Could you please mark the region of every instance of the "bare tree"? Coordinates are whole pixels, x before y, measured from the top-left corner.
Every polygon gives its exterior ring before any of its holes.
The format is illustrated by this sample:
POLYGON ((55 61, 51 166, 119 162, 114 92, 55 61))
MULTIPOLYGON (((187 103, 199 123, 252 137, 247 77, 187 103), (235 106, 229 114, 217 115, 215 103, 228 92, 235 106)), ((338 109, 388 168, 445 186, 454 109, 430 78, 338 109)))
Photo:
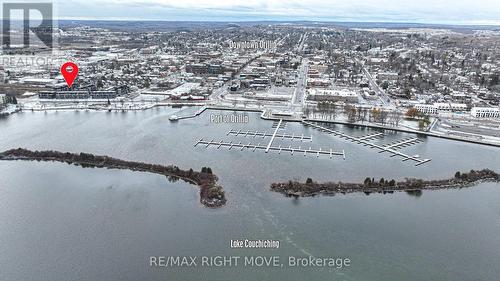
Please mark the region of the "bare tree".
POLYGON ((399 111, 395 110, 391 112, 391 118, 394 126, 398 127, 402 119, 402 115, 399 111))
POLYGON ((335 103, 331 103, 329 108, 329 112, 332 119, 335 120, 338 114, 338 113, 335 103))
POLYGON ((385 125, 389 114, 387 111, 382 110, 380 113, 379 118, 379 122, 383 125, 385 125))
POLYGON ((346 105, 345 108, 345 110, 347 114, 348 122, 351 123, 355 123, 356 121, 356 115, 357 111, 356 107, 350 105, 346 105))

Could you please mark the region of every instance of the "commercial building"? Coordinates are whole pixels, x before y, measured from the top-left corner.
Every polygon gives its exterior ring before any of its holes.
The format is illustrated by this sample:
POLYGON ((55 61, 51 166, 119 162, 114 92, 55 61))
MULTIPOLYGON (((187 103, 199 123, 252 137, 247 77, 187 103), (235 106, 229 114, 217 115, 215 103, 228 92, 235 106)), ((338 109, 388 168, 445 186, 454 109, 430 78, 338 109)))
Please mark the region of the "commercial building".
POLYGON ((467 111, 467 106, 466 104, 458 103, 434 103, 434 105, 437 109, 439 111, 448 111, 452 112, 467 111))
POLYGON ((326 79, 318 78, 308 78, 307 81, 307 86, 310 87, 329 87, 331 83, 331 81, 330 80, 325 78, 326 79))
POLYGON ((51 91, 39 92, 39 99, 114 99, 119 95, 114 91, 60 91, 56 92, 51 91))
POLYGON ((425 104, 418 104, 414 107, 420 112, 426 114, 436 114, 438 113, 438 109, 433 105, 425 104))
POLYGON ((191 64, 186 66, 186 72, 190 73, 199 74, 223 74, 225 70, 223 66, 219 64, 191 64))
POLYGON ((387 80, 394 81, 392 80, 397 80, 399 76, 398 73, 394 72, 381 72, 377 74, 377 79, 382 81, 387 80))
POLYGON ((471 115, 476 118, 500 118, 500 110, 499 108, 481 107, 473 107, 471 110, 471 115))
POLYGON ((42 99, 107 99, 114 99, 120 96, 122 96, 128 93, 128 86, 119 86, 113 88, 109 90, 101 91, 84 90, 66 91, 44 91, 39 93, 39 98, 42 99))
POLYGON ((416 104, 414 107, 420 112, 426 114, 437 114, 440 112, 460 112, 467 111, 467 106, 466 104, 454 103, 435 103, 431 105, 429 104, 416 104))
POLYGON ((310 89, 308 99, 316 101, 330 101, 337 102, 339 101, 349 103, 354 103, 358 102, 358 95, 356 92, 349 90, 323 89, 310 89))

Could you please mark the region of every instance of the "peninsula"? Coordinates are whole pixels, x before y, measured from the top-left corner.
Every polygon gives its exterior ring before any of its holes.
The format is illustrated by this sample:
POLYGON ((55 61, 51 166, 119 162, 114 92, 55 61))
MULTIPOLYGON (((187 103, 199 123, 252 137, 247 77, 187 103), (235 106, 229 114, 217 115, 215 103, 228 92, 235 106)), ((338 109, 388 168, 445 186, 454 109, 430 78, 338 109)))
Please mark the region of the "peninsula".
POLYGON ((200 189, 200 201, 204 206, 214 208, 223 206, 226 202, 225 193, 221 186, 217 185, 217 176, 213 174, 211 168, 203 167, 200 173, 191 169, 187 170, 183 170, 176 166, 171 165, 167 166, 122 160, 106 156, 100 156, 87 153, 80 153, 78 154, 66 152, 50 151, 32 151, 27 149, 19 148, 5 151, 0 154, 0 160, 17 160, 40 161, 50 161, 63 162, 80 166, 86 168, 88 167, 93 168, 126 169, 136 171, 153 173, 167 176, 170 179, 181 179, 189 183, 198 185, 200 189))

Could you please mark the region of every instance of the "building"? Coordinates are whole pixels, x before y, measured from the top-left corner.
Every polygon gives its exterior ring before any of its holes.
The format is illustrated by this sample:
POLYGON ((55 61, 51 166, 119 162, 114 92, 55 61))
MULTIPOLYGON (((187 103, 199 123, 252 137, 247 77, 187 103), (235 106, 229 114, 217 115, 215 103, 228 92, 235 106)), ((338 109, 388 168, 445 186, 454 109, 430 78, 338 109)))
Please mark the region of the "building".
POLYGON ((310 87, 326 87, 330 86, 330 81, 329 79, 313 78, 308 78, 307 81, 307 86, 310 87))
POLYGON ((82 90, 66 91, 44 91, 39 93, 39 98, 42 99, 102 99, 106 100, 109 99, 114 99, 120 96, 122 96, 128 93, 128 86, 119 86, 103 91, 82 90))
POLYGON ((433 105, 425 104, 418 104, 414 107, 420 112, 426 114, 436 114, 438 113, 438 109, 433 105))
POLYGON ((316 71, 316 73, 320 73, 323 74, 327 72, 328 70, 328 65, 320 64, 314 64, 310 66, 310 69, 312 69, 316 71))
POLYGON ((201 64, 191 64, 186 66, 186 72, 190 73, 199 74, 223 74, 225 70, 223 66, 219 64, 213 64, 203 63, 201 64))
POLYGON ((416 104, 414 107, 420 112, 426 114, 437 114, 440 112, 462 112, 467 111, 467 106, 466 104, 454 103, 434 103, 433 105, 425 104, 416 104))
POLYGON ((499 108, 481 107, 473 107, 471 110, 471 115, 476 118, 500 118, 500 110, 499 108))
POLYGON ((342 89, 336 90, 338 89, 310 89, 308 99, 316 101, 327 101, 340 102, 338 101, 349 103, 358 103, 358 94, 354 91, 342 89))
POLYGON ((465 102, 470 102, 471 100, 471 96, 464 93, 461 93, 455 92, 451 94, 451 96, 454 101, 465 102))
POLYGON ((387 80, 391 81, 396 80, 397 80, 399 76, 398 73, 394 72, 381 72, 377 74, 377 79, 382 81, 387 80))
POLYGON ((119 95, 114 91, 56 91, 58 92, 52 91, 39 92, 39 98, 42 99, 114 99, 119 95))
POLYGON ((25 85, 43 87, 51 87, 55 82, 56 84, 56 80, 52 79, 44 78, 24 78, 20 80, 21 83, 25 85))
POLYGON ((466 104, 458 103, 434 103, 434 105, 437 109, 439 111, 445 111, 454 112, 467 111, 467 106, 466 104))

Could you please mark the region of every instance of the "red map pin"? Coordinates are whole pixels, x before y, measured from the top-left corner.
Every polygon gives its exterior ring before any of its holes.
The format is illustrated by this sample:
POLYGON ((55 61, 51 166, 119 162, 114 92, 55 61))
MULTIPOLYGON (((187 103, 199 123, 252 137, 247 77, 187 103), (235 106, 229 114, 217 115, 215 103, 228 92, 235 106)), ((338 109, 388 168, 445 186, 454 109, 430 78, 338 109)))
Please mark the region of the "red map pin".
POLYGON ((71 88, 78 74, 79 68, 78 70, 78 66, 75 63, 71 62, 67 62, 63 64, 60 71, 64 78, 69 88, 71 88))

